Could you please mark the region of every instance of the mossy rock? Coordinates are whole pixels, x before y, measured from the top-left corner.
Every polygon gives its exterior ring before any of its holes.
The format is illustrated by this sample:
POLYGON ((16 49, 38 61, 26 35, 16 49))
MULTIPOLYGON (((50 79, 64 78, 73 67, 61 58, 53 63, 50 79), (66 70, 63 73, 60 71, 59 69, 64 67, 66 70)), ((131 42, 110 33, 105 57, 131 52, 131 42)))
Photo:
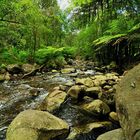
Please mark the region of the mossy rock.
POLYGON ((117 85, 116 90, 116 100, 117 112, 121 126, 124 131, 125 136, 127 140, 140 140, 140 64, 139 64, 129 71, 126 74, 121 80, 119 84, 117 85))
POLYGON ((64 121, 54 116, 47 112, 40 111, 34 110, 28 110, 21 112, 12 122, 8 128, 7 132, 6 137, 7 140, 51 140, 54 138, 59 136, 61 140, 62 139, 65 138, 68 133, 69 129, 69 128, 68 124, 64 121))

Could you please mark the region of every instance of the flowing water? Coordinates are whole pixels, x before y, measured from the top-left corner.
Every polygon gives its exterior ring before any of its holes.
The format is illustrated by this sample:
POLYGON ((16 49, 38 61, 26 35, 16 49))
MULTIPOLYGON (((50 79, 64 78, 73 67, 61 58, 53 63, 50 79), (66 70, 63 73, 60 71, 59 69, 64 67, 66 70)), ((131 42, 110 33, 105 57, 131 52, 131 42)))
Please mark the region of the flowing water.
MULTIPOLYGON (((15 118, 18 113, 24 110, 29 109, 36 109, 39 105, 44 99, 48 94, 49 90, 50 90, 54 87, 61 84, 61 85, 65 85, 65 84, 70 82, 74 84, 74 77, 79 76, 77 75, 82 76, 80 75, 81 71, 77 69, 76 73, 68 74, 52 73, 51 72, 43 74, 38 74, 37 76, 31 77, 25 80, 20 80, 10 81, 2 83, 0 83, 0 140, 5 140, 5 134, 9 124, 15 118)), ((85 76, 86 75, 93 75, 96 73, 92 70, 88 70, 81 73, 85 76)), ((69 121, 71 121, 71 118, 69 118, 69 121)))

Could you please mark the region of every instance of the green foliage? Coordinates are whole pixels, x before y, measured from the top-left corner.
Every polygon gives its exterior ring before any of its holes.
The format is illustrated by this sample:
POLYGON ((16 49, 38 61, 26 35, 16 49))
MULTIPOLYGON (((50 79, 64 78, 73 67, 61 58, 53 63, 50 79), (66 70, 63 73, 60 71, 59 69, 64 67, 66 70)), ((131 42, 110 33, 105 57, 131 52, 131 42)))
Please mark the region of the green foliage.
POLYGON ((77 49, 75 48, 77 47, 64 47, 62 51, 62 53, 65 59, 71 58, 75 58, 77 49))
POLYGON ((5 69, 6 69, 6 65, 2 63, 0 66, 0 70, 5 69))
MULTIPOLYGON (((73 7, 74 7, 72 12, 73 14, 71 18, 73 22, 69 22, 72 27, 72 31, 76 31, 76 36, 74 40, 73 46, 76 46, 78 54, 82 55, 85 58, 92 58, 95 60, 97 57, 100 58, 100 61, 105 61, 102 59, 107 58, 109 63, 111 59, 116 59, 118 54, 117 49, 114 47, 110 48, 110 43, 113 41, 118 39, 119 38, 123 39, 122 38, 128 34, 133 34, 137 29, 137 33, 139 28, 140 27, 138 23, 140 22, 139 18, 140 16, 140 1, 135 0, 130 2, 131 1, 121 1, 119 2, 110 0, 106 1, 101 0, 100 2, 97 0, 72 0, 73 7), (110 56, 113 54, 115 56, 110 56)), ((130 40, 138 38, 138 34, 134 34, 131 38, 127 36, 130 40)), ((122 55, 121 57, 124 57, 124 53, 127 57, 127 49, 124 51, 118 53, 122 55)), ((125 46, 127 43, 126 39, 124 43, 125 46)), ((135 50, 132 49, 135 53, 136 47, 135 48, 134 46, 135 50)), ((130 58, 125 58, 128 59, 130 58)))
POLYGON ((10 49, 6 48, 2 50, 0 58, 1 59, 1 63, 9 64, 20 63, 24 63, 28 62, 29 54, 29 52, 27 51, 21 51, 23 50, 19 51, 16 49, 18 48, 12 47, 10 49))
POLYGON ((140 23, 137 24, 131 28, 131 29, 127 32, 132 33, 140 29, 140 23))
POLYGON ((104 32, 105 36, 106 34, 110 35, 123 34, 128 32, 128 30, 130 30, 134 25, 134 20, 133 19, 129 19, 126 17, 122 15, 123 16, 119 16, 118 18, 111 21, 108 26, 109 29, 104 32))
POLYGON ((37 63, 41 63, 39 64, 47 62, 48 60, 53 59, 56 57, 60 56, 62 53, 62 49, 64 48, 55 48, 50 46, 50 47, 40 49, 37 51, 36 52, 36 59, 37 63))
POLYGON ((56 0, 51 1, 51 0, 44 1, 44 0, 39 1, 37 0, 34 1, 30 0, 22 0, 18 1, 14 0, 9 1, 1 0, 0 3, 0 45, 1 49, 6 49, 0 52, 2 53, 1 58, 0 62, 1 61, 6 61, 6 63, 15 63, 18 61, 27 62, 30 54, 30 59, 34 60, 35 52, 37 50, 42 46, 55 45, 60 46, 65 33, 64 19, 65 18, 59 8, 56 0))
POLYGON ((8 49, 7 48, 3 49, 1 53, 2 53, 0 57, 1 57, 1 62, 4 63, 16 63, 17 61, 17 57, 16 56, 17 52, 15 48, 14 50, 13 46, 12 48, 8 49))
POLYGON ((85 28, 81 29, 82 30, 78 33, 77 34, 76 38, 75 36, 75 41, 74 45, 77 49, 77 54, 81 55, 83 58, 87 59, 92 58, 92 55, 93 51, 91 47, 89 46, 91 46, 91 42, 94 41, 92 40, 97 38, 97 33, 96 35, 97 29, 97 25, 98 24, 94 23, 89 26, 85 28))
MULTIPOLYGON (((139 28, 140 18, 140 3, 138 0, 128 1, 122 1, 118 2, 113 0, 102 1, 94 0, 71 0, 71 8, 73 8, 69 14, 67 10, 62 12, 59 7, 56 0, 19 0, 21 1, 13 0, 8 1, 4 0, 0 0, 0 5, 0 63, 17 63, 36 62, 40 64, 46 63, 51 67, 55 67, 64 65, 68 58, 73 58, 79 55, 86 59, 95 58, 95 53, 101 50, 103 55, 107 55, 106 51, 107 52, 114 51, 104 47, 107 43, 115 39, 123 36, 128 33, 131 35, 134 32, 139 28), (64 47, 69 46, 71 47, 64 47)), ((138 39, 138 35, 134 34, 136 35, 138 39)), ((130 36, 133 38, 135 36, 130 36)))
POLYGON ((17 56, 19 60, 19 62, 24 63, 28 62, 28 60, 30 55, 29 51, 26 51, 22 50, 24 51, 19 51, 19 52, 17 56))
POLYGON ((43 63, 49 64, 47 65, 51 67, 64 66, 62 65, 66 64, 66 59, 73 57, 74 51, 76 51, 72 48, 67 47, 63 47, 57 48, 59 47, 48 46, 50 47, 42 48, 36 51, 36 59, 35 59, 38 64, 45 64, 43 63))
POLYGON ((116 35, 110 35, 101 37, 96 40, 93 41, 93 45, 97 46, 100 45, 105 45, 110 42, 114 39, 118 39, 117 38, 125 36, 127 34, 118 34, 116 35))
POLYGON ((92 2, 92 0, 72 0, 73 4, 77 6, 82 6, 80 5, 86 4, 92 2))
POLYGON ((65 60, 64 56, 61 55, 57 57, 54 59, 54 61, 56 65, 56 67, 60 67, 58 68, 65 66, 63 65, 67 64, 66 60, 65 60))

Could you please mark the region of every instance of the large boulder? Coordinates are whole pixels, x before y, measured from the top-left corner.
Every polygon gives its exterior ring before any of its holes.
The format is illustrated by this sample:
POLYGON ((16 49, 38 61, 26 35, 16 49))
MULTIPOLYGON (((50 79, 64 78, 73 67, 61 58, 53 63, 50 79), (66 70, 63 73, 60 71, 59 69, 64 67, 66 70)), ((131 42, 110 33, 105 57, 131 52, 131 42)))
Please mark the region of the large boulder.
POLYGON ((67 95, 66 92, 59 90, 54 90, 53 92, 49 93, 49 95, 44 99, 43 103, 42 103, 40 108, 42 109, 40 110, 50 111, 48 112, 53 112, 57 110, 58 110, 62 103, 64 103, 65 100, 67 95))
POLYGON ((116 100, 117 112, 121 126, 124 132, 125 136, 127 140, 140 140, 140 64, 139 64, 129 71, 126 74, 122 79, 118 85, 117 84, 116 91, 116 100))
POLYGON ((95 115, 105 115, 109 113, 110 111, 110 109, 108 105, 102 101, 98 99, 94 100, 93 101, 82 105, 81 107, 86 111, 91 113, 95 115))
POLYGON ((47 112, 45 112, 34 110, 28 110, 20 113, 12 122, 9 127, 7 131, 7 135, 6 136, 7 140, 49 140, 59 136, 63 140, 67 134, 69 130, 69 128, 66 122, 54 116, 47 112))
POLYGON ((115 129, 117 130, 113 130, 105 133, 101 135, 96 139, 98 140, 126 140, 124 137, 122 129, 115 129))

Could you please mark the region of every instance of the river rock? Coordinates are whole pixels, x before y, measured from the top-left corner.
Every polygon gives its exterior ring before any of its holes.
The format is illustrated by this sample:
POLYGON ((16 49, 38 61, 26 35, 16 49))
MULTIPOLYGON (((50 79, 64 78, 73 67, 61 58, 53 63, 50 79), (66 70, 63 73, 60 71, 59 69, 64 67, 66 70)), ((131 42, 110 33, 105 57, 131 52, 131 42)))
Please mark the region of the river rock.
POLYGON ((5 80, 5 74, 0 74, 0 82, 6 81, 5 80))
POLYGON ((61 87, 57 86, 53 88, 53 91, 58 90, 60 90, 60 88, 61 87))
POLYGON ((98 99, 94 100, 92 102, 81 105, 82 108, 86 111, 91 113, 95 115, 105 115, 109 113, 110 111, 110 109, 108 105, 102 101, 98 99))
POLYGON ((85 92, 87 96, 95 98, 97 98, 101 95, 98 95, 102 93, 101 87, 90 87, 92 88, 87 88, 85 92))
POLYGON ((85 125, 81 125, 77 127, 73 127, 71 130, 71 131, 66 140, 81 140, 90 139, 92 138, 94 140, 101 134, 105 132, 111 128, 112 127, 112 123, 110 122, 92 122, 94 123, 89 123, 85 125))
POLYGON ((7 69, 10 74, 18 74, 23 72, 22 68, 20 68, 22 67, 17 64, 11 64, 7 66, 7 69))
POLYGON ((110 112, 109 115, 110 120, 117 122, 119 122, 118 116, 116 112, 110 112))
POLYGON ((50 93, 49 94, 45 99, 41 105, 41 110, 46 110, 50 112, 54 112, 54 111, 58 110, 61 105, 65 100, 67 95, 64 91, 58 90, 56 90, 50 93))
POLYGON ((58 73, 58 71, 54 69, 50 72, 54 73, 58 73))
POLYGON ((93 98, 88 96, 84 96, 82 102, 79 102, 82 104, 89 103, 93 101, 94 99, 93 98))
POLYGON ((24 73, 28 73, 34 70, 35 70, 35 65, 27 64, 23 64, 22 67, 22 71, 23 69, 24 73))
POLYGON ((76 78, 75 81, 77 85, 84 85, 88 87, 93 87, 94 85, 94 84, 91 78, 76 78))
POLYGON ((75 99, 79 99, 84 97, 84 90, 85 92, 84 88, 86 87, 82 86, 74 85, 76 86, 72 86, 68 91, 67 94, 71 96, 71 97, 75 99))
POLYGON ((106 82, 106 76, 104 75, 96 75, 91 77, 93 80, 94 85, 97 86, 101 86, 105 84, 106 82))
POLYGON ((74 73, 76 71, 75 68, 65 68, 61 70, 61 73, 65 74, 74 73))
POLYGON ((68 58, 67 61, 68 65, 74 65, 75 63, 76 62, 72 59, 68 58))
POLYGON ((30 94, 32 97, 36 97, 39 96, 40 92, 39 90, 35 88, 31 88, 30 90, 30 94))
POLYGON ((107 90, 107 93, 115 93, 116 91, 115 86, 107 90))
POLYGON ((106 73, 108 74, 100 75, 96 75, 91 77, 91 78, 93 81, 95 86, 101 86, 108 85, 106 84, 112 85, 116 84, 119 80, 119 78, 116 73, 106 73))
POLYGON ((117 81, 118 79, 118 74, 116 73, 108 73, 105 75, 107 80, 112 80, 117 81))
POLYGON ((77 77, 79 73, 75 72, 77 73, 74 73, 66 74, 71 77, 77 77))
POLYGON ((64 85, 59 85, 59 89, 63 91, 67 91, 68 87, 64 85))
POLYGON ((117 84, 116 91, 116 99, 117 113, 119 118, 120 124, 122 128, 124 131, 125 136, 127 140, 140 140, 140 64, 139 64, 129 71, 126 74, 122 79, 118 85, 117 84))
POLYGON ((64 121, 54 116, 47 112, 40 111, 34 110, 27 110, 22 112, 21 112, 12 122, 8 128, 6 138, 7 136, 7 140, 44 140, 49 140, 54 138, 58 136, 62 138, 59 139, 63 139, 67 134, 69 130, 69 128, 68 124, 64 121))
POLYGON ((111 88, 107 90, 103 90, 101 95, 100 93, 99 99, 101 100, 110 106, 113 106, 111 107, 115 108, 115 92, 116 94, 115 90, 116 92, 115 88, 111 88))
POLYGON ((108 90, 112 88, 112 86, 106 85, 103 87, 103 89, 108 90))
POLYGON ((60 109, 57 113, 56 115, 60 118, 66 121, 69 125, 69 126, 74 127, 81 125, 86 124, 90 122, 96 121, 98 119, 92 115, 94 114, 89 113, 78 106, 77 104, 73 103, 73 99, 72 101, 70 97, 68 98, 67 99, 64 104, 63 103, 60 109))
POLYGON ((109 80, 107 81, 108 85, 112 86, 117 84, 119 82, 120 78, 119 76, 119 79, 115 80, 117 81, 113 80, 109 80))
POLYGON ((7 81, 11 80, 10 79, 10 75, 7 71, 5 74, 0 74, 0 82, 2 82, 6 80, 7 81))
POLYGON ((0 66, 0 74, 2 74, 6 73, 6 68, 1 68, 0 66))
POLYGON ((122 129, 121 128, 119 129, 113 130, 105 133, 101 135, 96 139, 98 140, 126 140, 124 137, 124 135, 122 129))
POLYGON ((66 82, 64 85, 70 87, 74 85, 75 84, 71 81, 66 82))

